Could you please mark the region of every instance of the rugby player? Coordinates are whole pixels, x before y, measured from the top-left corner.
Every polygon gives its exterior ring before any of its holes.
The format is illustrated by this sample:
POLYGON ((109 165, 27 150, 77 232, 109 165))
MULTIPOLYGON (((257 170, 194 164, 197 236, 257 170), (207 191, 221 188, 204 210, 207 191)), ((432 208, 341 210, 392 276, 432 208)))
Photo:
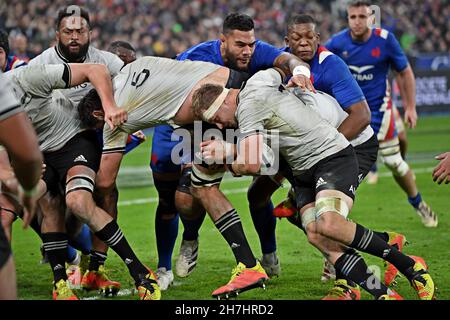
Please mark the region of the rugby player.
MULTIPOLYGON (((234 72, 224 67, 205 62, 179 61, 163 58, 143 57, 124 67, 120 73, 113 79, 115 91, 115 102, 129 112, 127 122, 112 130, 105 126, 104 131, 104 149, 96 186, 99 194, 107 196, 115 186, 115 182, 124 150, 127 133, 162 124, 190 125, 195 119, 191 106, 192 95, 202 84, 213 83, 225 86, 233 81, 234 72)), ((238 276, 236 279, 239 290, 244 291, 260 285, 268 278, 264 270, 254 256, 246 239, 239 217, 234 210, 232 223, 228 225, 228 217, 222 219, 226 211, 208 210, 211 217, 231 248, 236 259, 238 276)), ((81 120, 90 127, 102 121, 101 103, 94 90, 86 96, 83 102, 78 105, 81 120)), ((105 208, 110 207, 109 198, 104 198, 105 208)))
MULTIPOLYGON (((52 199, 61 199, 78 218, 87 223, 98 238, 106 243, 122 258, 135 282, 140 299, 151 300, 160 299, 160 292, 154 274, 141 263, 134 253, 114 219, 95 204, 93 196, 96 174, 100 162, 101 148, 95 132, 89 127, 83 127, 77 116, 77 110, 72 101, 55 89, 62 89, 79 85, 88 81, 99 90, 104 112, 104 118, 111 129, 127 120, 126 111, 117 107, 114 101, 110 73, 103 64, 63 64, 59 65, 36 65, 7 72, 6 76, 13 86, 16 96, 22 103, 36 130, 46 164, 40 196, 49 191, 52 199)), ((64 263, 67 252, 67 235, 64 231, 64 215, 53 207, 48 210, 43 210, 42 238, 54 276, 53 299, 76 300, 77 296, 67 285, 67 277, 64 263)))
MULTIPOLYGON (((100 63, 107 67, 112 77, 116 75, 125 63, 113 53, 97 49, 91 45, 91 24, 89 14, 85 9, 77 6, 67 6, 58 11, 56 19, 56 45, 47 49, 29 62, 30 65, 72 63, 100 63)), ((87 226, 82 224, 69 213, 68 218, 69 245, 67 258, 70 265, 79 265, 80 279, 77 269, 69 266, 70 280, 75 287, 80 285, 86 290, 98 290, 107 294, 115 294, 120 288, 120 283, 110 279, 104 267, 107 254, 107 246, 100 241, 93 234, 91 242, 91 235, 87 226), (81 258, 73 247, 81 251, 81 258)), ((83 83, 73 88, 60 91, 76 105, 92 88, 91 83, 83 83)), ((48 200, 45 196, 40 202, 49 211, 50 204, 44 204, 48 200)), ((135 139, 134 147, 140 143, 139 139, 135 139)), ((130 134, 130 142, 134 140, 130 134)), ((127 146, 129 150, 131 145, 127 146)))
MULTIPOLYGON (((370 111, 362 92, 345 63, 338 57, 320 45, 320 37, 315 20, 310 15, 296 15, 289 19, 285 40, 287 47, 284 49, 291 52, 310 64, 313 83, 316 89, 320 90, 334 97, 339 104, 338 108, 342 108, 348 116, 333 117, 324 107, 317 110, 322 117, 330 122, 351 142, 358 160, 358 186, 367 174, 369 170, 376 160, 378 149, 378 141, 371 128, 371 135, 366 135, 367 140, 355 139, 370 123, 370 111)), ((249 194, 249 199, 262 206, 278 186, 273 182, 281 179, 274 177, 261 176, 255 179, 249 194)), ((357 299, 361 296, 357 284, 347 282, 342 275, 338 275, 335 285, 324 299, 357 299)), ((292 197, 288 197, 288 200, 276 207, 274 211, 274 216, 287 216, 288 220, 301 227, 301 220, 292 197)), ((391 245, 396 245, 401 250, 406 240, 403 235, 392 232, 375 232, 391 245)), ((325 281, 336 277, 333 266, 325 258, 325 265, 321 280, 325 281)))
MULTIPOLYGON (((12 184, 16 177, 22 189, 19 194, 25 210, 24 218, 24 228, 28 225, 33 217, 35 210, 37 199, 35 190, 41 174, 42 162, 42 155, 39 149, 38 141, 33 128, 25 112, 11 91, 11 89, 0 71, 0 80, 2 84, 0 87, 0 145, 4 146, 14 163, 13 167, 15 175, 8 170, 1 170, 0 175, 0 184, 12 184)), ((0 225, 0 300, 12 300, 17 299, 16 278, 16 274, 14 262, 11 252, 10 244, 4 232, 2 225, 0 225)), ((1 206, 0 211, 4 211, 1 206)))
POLYGON ((4 72, 6 72, 15 68, 18 67, 27 65, 26 61, 20 60, 17 56, 11 55, 9 55, 10 51, 9 41, 8 39, 8 35, 5 31, 0 29, 0 70, 4 72))
MULTIPOLYGON (((377 286, 369 282, 374 279, 363 259, 354 249, 385 259, 395 265, 406 277, 416 291, 420 299, 429 300, 434 298, 434 284, 427 270, 424 259, 408 257, 383 240, 374 232, 345 218, 353 205, 355 188, 358 183, 358 165, 353 149, 344 136, 316 113, 309 110, 309 104, 326 105, 326 99, 332 98, 319 91, 315 94, 304 92, 299 99, 281 86, 285 75, 272 68, 254 75, 241 90, 227 90, 222 86, 207 84, 198 89, 193 98, 194 113, 205 121, 220 127, 239 126, 240 136, 237 148, 225 148, 232 152, 220 152, 220 159, 215 159, 215 150, 217 145, 223 146, 223 141, 213 140, 202 143, 202 154, 205 159, 222 160, 237 153, 237 158, 227 166, 234 175, 256 175, 267 174, 274 163, 268 159, 279 156, 269 152, 263 138, 267 138, 269 142, 277 143, 280 153, 287 163, 292 172, 290 179, 295 189, 297 205, 302 215, 302 223, 307 233, 309 241, 325 254, 338 270, 370 293, 377 299, 402 299, 399 295, 389 289, 377 279, 377 286)), ((231 288, 224 286, 216 294, 230 293, 231 288)), ((217 176, 209 176, 209 182, 217 181, 217 176)), ((198 167, 194 165, 193 174, 194 178, 198 167)))
POLYGON ((397 74, 397 81, 401 90, 405 112, 404 119, 410 128, 415 128, 417 120, 415 101, 415 84, 414 75, 406 57, 394 35, 385 29, 379 28, 370 28, 368 24, 372 13, 369 4, 364 1, 357 1, 349 4, 347 9, 349 28, 345 29, 332 37, 325 45, 331 51, 342 58, 346 63, 362 90, 368 102, 371 112, 371 125, 377 135, 380 145, 380 155, 384 163, 391 171, 397 183, 407 195, 409 202, 421 219, 425 227, 436 227, 438 223, 438 218, 436 214, 423 199, 417 187, 413 172, 403 158, 400 152, 398 137, 393 114, 391 92, 388 83, 388 73, 391 67, 397 74))
MULTIPOLYGON (((174 164, 171 158, 172 149, 182 141, 171 137, 175 130, 170 126, 157 126, 153 138, 151 165, 153 177, 159 196, 159 201, 155 221, 159 259, 158 267, 162 270, 161 275, 167 274, 162 279, 167 278, 169 285, 173 277, 171 266, 171 258, 178 230, 177 211, 181 214, 181 219, 184 226, 183 239, 176 265, 176 274, 181 277, 186 277, 193 271, 197 263, 198 255, 198 232, 204 220, 205 210, 198 201, 194 201, 189 193, 190 179, 190 166, 184 166, 180 179, 181 165, 174 164), (174 197, 176 206, 172 205, 174 197)), ((222 32, 219 39, 198 44, 177 56, 176 60, 206 61, 246 73, 234 73, 235 80, 232 86, 238 88, 244 79, 258 71, 275 66, 281 68, 287 72, 294 73, 293 83, 313 91, 310 81, 299 72, 305 64, 298 58, 255 38, 254 22, 248 15, 237 13, 231 13, 225 18, 222 32)), ((274 228, 277 220, 271 215, 273 207, 263 208, 251 207, 251 213, 260 241, 262 253, 261 263, 270 276, 278 275, 280 271, 280 265, 276 252, 276 243, 275 236, 265 232, 265 228, 274 228), (267 214, 262 214, 260 210, 265 210, 267 214)))

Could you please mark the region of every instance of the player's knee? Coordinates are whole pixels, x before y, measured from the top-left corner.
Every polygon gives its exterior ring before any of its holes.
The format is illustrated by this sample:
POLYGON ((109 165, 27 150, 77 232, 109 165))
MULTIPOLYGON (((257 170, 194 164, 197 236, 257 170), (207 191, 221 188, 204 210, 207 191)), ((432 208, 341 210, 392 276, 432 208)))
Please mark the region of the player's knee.
POLYGON ((343 199, 336 197, 323 197, 316 200, 315 216, 317 224, 317 232, 322 235, 327 237, 332 236, 339 232, 339 223, 337 223, 337 219, 347 218, 349 212, 349 208, 347 204, 343 199))
POLYGON ((307 226, 307 237, 308 241, 311 245, 315 246, 319 245, 320 241, 319 243, 321 237, 316 228, 308 228, 307 226))
POLYGON ((109 177, 100 177, 102 178, 97 178, 95 184, 96 193, 100 195, 100 196, 104 196, 107 195, 113 191, 115 187, 115 180, 109 177))
POLYGON ((113 192, 116 187, 116 181, 117 175, 115 174, 108 174, 104 171, 100 171, 95 177, 95 181, 94 180, 93 184, 95 183, 95 192, 101 196, 109 196, 111 192, 113 192))
POLYGON ((335 227, 335 225, 334 216, 332 212, 322 214, 319 219, 318 217, 317 224, 317 233, 322 236, 327 237, 333 236, 336 232, 340 232, 335 227))
POLYGON ((177 211, 182 215, 186 217, 190 217, 192 215, 193 211, 194 200, 193 195, 182 192, 177 191, 175 195, 175 206, 177 211))
POLYGON ((383 161, 384 163, 392 173, 396 176, 402 177, 406 175, 407 174, 409 170, 409 166, 406 162, 402 157, 399 151, 393 155, 385 156, 383 156, 383 161))
POLYGON ((161 214, 168 215, 175 215, 177 211, 175 205, 175 194, 178 183, 178 179, 174 180, 165 181, 154 177, 154 185, 157 190, 159 199, 157 212, 161 214))
POLYGON ((93 213, 93 208, 95 206, 91 192, 84 190, 77 190, 66 194, 66 199, 65 197, 67 208, 70 210, 79 218, 80 218, 84 221, 89 221, 91 216, 93 213))
POLYGON ((406 163, 401 155, 400 151, 400 147, 398 137, 390 140, 380 142, 380 149, 379 147, 381 157, 383 162, 390 171, 396 176, 402 177, 406 175, 409 171, 409 167, 407 163, 406 163))

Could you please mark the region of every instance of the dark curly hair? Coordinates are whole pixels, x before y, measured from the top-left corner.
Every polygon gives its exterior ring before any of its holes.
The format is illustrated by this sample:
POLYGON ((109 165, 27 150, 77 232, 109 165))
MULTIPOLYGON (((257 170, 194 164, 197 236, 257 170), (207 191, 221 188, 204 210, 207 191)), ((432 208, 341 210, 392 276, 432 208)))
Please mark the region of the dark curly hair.
POLYGON ((0 47, 3 48, 6 54, 6 56, 8 56, 10 51, 8 36, 8 33, 7 33, 3 30, 0 29, 0 47))
POLYGON ((232 13, 228 15, 227 15, 224 21, 223 26, 223 33, 226 34, 233 30, 246 31, 250 31, 254 29, 254 23, 253 19, 249 16, 245 14, 237 13, 232 13))
POLYGON ((98 122, 97 118, 93 116, 93 112, 98 110, 102 110, 102 105, 100 97, 95 89, 91 89, 82 99, 78 104, 77 108, 79 117, 84 127, 89 128, 94 128, 98 122))

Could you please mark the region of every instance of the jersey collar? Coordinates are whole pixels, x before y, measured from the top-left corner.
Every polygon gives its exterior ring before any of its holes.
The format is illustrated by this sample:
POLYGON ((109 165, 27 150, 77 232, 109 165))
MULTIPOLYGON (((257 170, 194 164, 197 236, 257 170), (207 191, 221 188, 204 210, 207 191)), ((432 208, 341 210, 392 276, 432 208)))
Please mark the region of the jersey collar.
MULTIPOLYGON (((70 63, 68 59, 64 57, 62 53, 61 53, 59 49, 58 45, 57 43, 54 47, 57 54, 59 58, 63 60, 66 63, 70 63)), ((86 55, 78 62, 76 63, 84 63, 84 62, 86 59, 86 55)))

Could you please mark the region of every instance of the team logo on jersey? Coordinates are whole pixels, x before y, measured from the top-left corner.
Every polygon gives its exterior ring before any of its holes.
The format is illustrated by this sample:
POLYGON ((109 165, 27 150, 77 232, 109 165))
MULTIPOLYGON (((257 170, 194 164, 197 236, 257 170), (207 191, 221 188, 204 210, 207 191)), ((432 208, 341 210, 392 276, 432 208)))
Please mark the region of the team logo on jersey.
POLYGON ((373 74, 371 73, 362 74, 369 70, 373 69, 376 66, 372 65, 368 65, 359 67, 357 66, 349 65, 349 69, 351 70, 354 77, 356 81, 365 81, 372 80, 373 78, 373 74))
POLYGON ((372 57, 379 58, 381 54, 381 51, 379 47, 375 47, 377 48, 372 49, 371 53, 372 57))

